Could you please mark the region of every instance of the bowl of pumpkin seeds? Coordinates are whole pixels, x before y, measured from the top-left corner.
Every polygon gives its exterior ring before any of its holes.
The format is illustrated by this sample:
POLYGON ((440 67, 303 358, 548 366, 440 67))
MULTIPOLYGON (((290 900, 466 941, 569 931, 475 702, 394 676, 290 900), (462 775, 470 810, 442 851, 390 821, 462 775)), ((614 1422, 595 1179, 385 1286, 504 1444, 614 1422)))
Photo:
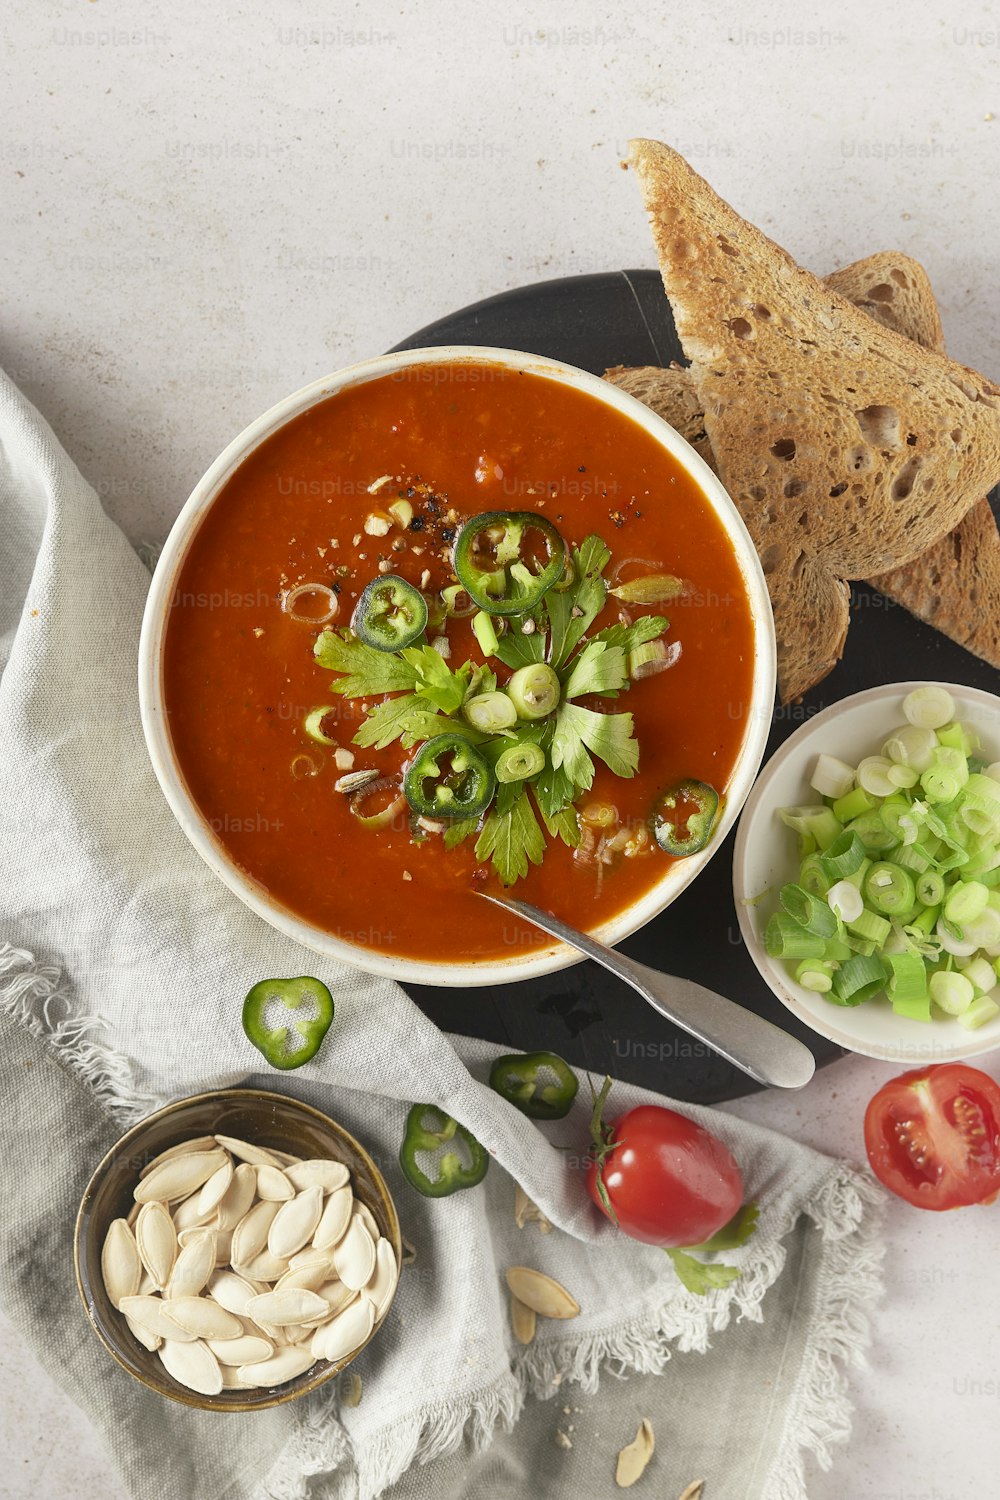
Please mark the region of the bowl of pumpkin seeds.
POLYGON ((96 1169, 81 1202, 75 1233, 76 1279, 89 1321, 113 1359, 144 1385, 175 1401, 203 1409, 244 1411, 275 1406, 306 1394, 340 1373, 376 1335, 387 1317, 397 1285, 403 1245, 394 1203, 377 1165, 352 1134, 318 1110, 287 1096, 247 1088, 187 1097, 142 1120, 116 1143, 96 1169))

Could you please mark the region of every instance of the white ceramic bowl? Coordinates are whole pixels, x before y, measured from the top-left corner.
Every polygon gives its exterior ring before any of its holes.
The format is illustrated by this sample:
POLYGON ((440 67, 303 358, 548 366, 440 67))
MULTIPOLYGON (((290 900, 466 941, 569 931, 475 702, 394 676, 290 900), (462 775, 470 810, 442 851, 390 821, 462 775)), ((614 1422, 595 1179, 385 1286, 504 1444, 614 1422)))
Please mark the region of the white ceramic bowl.
MULTIPOLYGON (((901 706, 907 693, 923 683, 911 682, 873 688, 836 703, 803 724, 768 762, 746 803, 735 843, 733 882, 736 910, 742 936, 763 979, 790 1011, 814 1030, 844 1048, 879 1059, 915 1067, 925 1063, 954 1061, 980 1055, 1000 1047, 1000 1016, 974 1032, 961 1028, 956 1019, 936 1013, 930 1025, 895 1015, 885 996, 853 1008, 840 1007, 798 985, 782 961, 768 956, 762 938, 768 918, 776 908, 778 887, 797 878, 798 864, 794 834, 777 818, 777 809, 819 800, 809 786, 817 755, 824 752, 855 766, 864 755, 876 754, 891 731, 905 722, 901 706), (753 904, 761 892, 773 892, 772 896, 753 904)), ((1000 699, 981 690, 945 683, 956 703, 956 717, 976 727, 988 762, 1000 758, 1000 699)))
POLYGON ((490 962, 430 963, 357 946, 301 919, 275 901, 231 860, 192 800, 173 754, 163 705, 162 664, 165 625, 179 570, 201 519, 237 467, 278 428, 339 391, 416 365, 486 361, 514 371, 525 370, 587 393, 631 419, 648 432, 694 479, 722 524, 737 557, 756 627, 751 699, 746 708, 743 740, 718 831, 706 851, 670 866, 656 887, 619 917, 596 930, 598 938, 613 945, 660 913, 695 877, 722 842, 744 802, 760 764, 770 724, 775 680, 775 642, 769 598, 758 557, 737 509, 719 481, 691 446, 649 408, 597 377, 557 361, 516 351, 472 346, 444 346, 385 355, 345 369, 293 393, 247 427, 215 461, 193 491, 168 536, 148 596, 140 639, 139 682, 142 723, 153 767, 171 809, 196 850, 219 877, 267 923, 318 952, 403 981, 466 986, 511 981, 551 972, 580 960, 575 951, 558 942, 529 953, 490 962))

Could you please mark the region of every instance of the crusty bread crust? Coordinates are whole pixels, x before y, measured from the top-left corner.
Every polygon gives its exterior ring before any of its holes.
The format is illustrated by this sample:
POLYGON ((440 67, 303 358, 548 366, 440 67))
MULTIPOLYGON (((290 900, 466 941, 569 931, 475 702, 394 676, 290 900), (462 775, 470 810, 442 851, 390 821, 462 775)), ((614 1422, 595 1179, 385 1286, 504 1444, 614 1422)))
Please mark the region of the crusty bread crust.
MULTIPOLYGON (((868 580, 882 593, 981 658, 1000 669, 1000 530, 987 499, 980 500, 954 530, 906 565, 868 580)), ((944 342, 939 312, 928 277, 921 264, 900 252, 880 252, 829 275, 825 282, 871 316, 917 343, 943 350, 944 342)), ((605 373, 608 380, 642 400, 684 436, 714 470, 716 462, 704 429, 704 418, 687 370, 617 367, 605 373)))
MULTIPOLYGON (((898 569, 951 531, 1000 478, 1000 391, 990 382, 932 350, 918 354, 899 330, 885 327, 808 272, 719 198, 676 152, 654 141, 633 142, 632 159, 641 180, 663 276, 720 476, 744 514, 768 578, 778 635, 779 683, 784 702, 799 696, 828 672, 840 655, 848 621, 846 580, 898 569)), ((900 287, 899 309, 922 300, 921 289, 900 287)))

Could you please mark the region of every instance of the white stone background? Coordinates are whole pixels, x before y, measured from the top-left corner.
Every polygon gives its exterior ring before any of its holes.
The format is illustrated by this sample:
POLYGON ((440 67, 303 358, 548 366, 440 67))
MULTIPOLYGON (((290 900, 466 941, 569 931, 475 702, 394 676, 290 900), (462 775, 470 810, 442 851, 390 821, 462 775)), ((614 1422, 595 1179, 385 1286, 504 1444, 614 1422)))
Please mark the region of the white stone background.
MULTIPOLYGON (((634 181, 616 165, 629 135, 653 134, 681 148, 720 191, 808 265, 823 272, 878 248, 900 247, 925 262, 937 291, 952 354, 994 375, 1000 374, 1000 334, 994 269, 999 232, 1000 16, 987 5, 844 0, 836 7, 783 2, 603 5, 343 4, 177 0, 170 7, 32 0, 6 12, 2 58, 2 362, 36 403, 132 538, 160 540, 197 477, 232 435, 280 396, 341 365, 380 351, 434 318, 482 296, 549 276, 655 263, 634 181)), ((854 1379, 855 1433, 830 1475, 813 1475, 812 1500, 960 1500, 998 1495, 998 1208, 937 1216, 895 1206, 889 1221, 888 1292, 877 1322, 869 1372, 854 1379)), ((0 1320, 0 1496, 114 1500, 122 1493, 94 1434, 0 1320)), ((856 1057, 824 1071, 802 1097, 758 1097, 735 1110, 830 1151, 859 1156, 864 1103, 892 1070, 856 1057)))

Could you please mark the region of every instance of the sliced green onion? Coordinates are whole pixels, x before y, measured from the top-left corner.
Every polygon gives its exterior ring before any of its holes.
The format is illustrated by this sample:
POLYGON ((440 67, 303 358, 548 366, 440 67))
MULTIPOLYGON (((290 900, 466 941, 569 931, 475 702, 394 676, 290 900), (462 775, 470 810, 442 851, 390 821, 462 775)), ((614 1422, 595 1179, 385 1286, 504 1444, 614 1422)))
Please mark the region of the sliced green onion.
POLYGON ((833 882, 828 874, 825 862, 827 857, 814 852, 803 858, 800 870, 799 883, 810 895, 825 896, 833 882))
POLYGON ((866 850, 876 853, 891 849, 898 841, 886 827, 877 809, 855 818, 847 827, 857 834, 866 850))
POLYGON ((782 823, 797 833, 804 834, 809 832, 808 824, 811 819, 822 814, 826 810, 823 804, 796 806, 778 809, 777 814, 782 823))
POLYGON ((929 684, 914 689, 904 698, 903 709, 904 715, 909 723, 918 727, 936 730, 943 727, 953 719, 955 710, 954 700, 949 692, 939 685, 929 684))
POLYGON ((824 807, 808 819, 806 831, 811 834, 820 850, 825 850, 838 839, 842 831, 842 826, 830 808, 824 807))
POLYGON ((472 627, 484 656, 489 657, 497 654, 499 646, 499 641, 492 618, 487 612, 479 610, 474 616, 472 622, 472 627))
POLYGON ((517 669, 509 680, 506 690, 514 704, 518 717, 527 720, 536 720, 547 717, 558 705, 562 688, 558 676, 552 667, 542 662, 536 662, 517 669))
POLYGON ((856 787, 851 791, 834 801, 832 810, 839 821, 844 824, 850 823, 854 819, 864 813, 872 810, 875 806, 875 801, 862 787, 856 787))
POLYGON ((824 957, 826 945, 823 939, 807 931, 785 912, 778 912, 771 917, 765 930, 764 940, 767 953, 773 958, 799 959, 824 957))
POLYGON ((889 954, 886 959, 891 972, 887 987, 887 991, 895 1012, 911 1019, 930 1022, 931 1016, 926 969, 922 959, 911 952, 889 954))
POLYGON ((970 981, 976 990, 981 993, 989 993, 996 985, 996 975, 992 964, 985 957, 977 956, 968 963, 961 966, 959 972, 970 981))
POLYGON ((995 908, 987 906, 979 916, 962 924, 963 937, 968 942, 985 949, 990 950, 1000 945, 1000 913, 995 908))
POLYGON ((959 778, 955 773, 942 766, 932 765, 920 777, 920 784, 928 800, 934 803, 950 802, 961 789, 959 778))
POLYGON ((477 608, 475 603, 461 584, 447 586, 442 592, 441 597, 447 616, 454 618, 465 618, 475 613, 477 608))
POLYGON ((824 851, 820 861, 823 870, 830 878, 831 883, 838 879, 852 875, 864 864, 866 856, 864 843, 854 830, 844 830, 824 851))
POLYGON ((531 742, 525 742, 520 744, 511 744, 502 751, 495 764, 495 771, 498 782, 505 784, 528 779, 542 770, 545 764, 545 755, 540 746, 531 742))
POLYGON ((963 926, 979 917, 987 907, 989 898, 989 889, 977 881, 958 881, 947 894, 944 905, 944 917, 959 926, 963 926))
POLYGON ((857 775, 858 784, 871 795, 880 798, 892 795, 895 788, 888 774, 891 768, 891 762, 881 756, 870 756, 862 760, 858 766, 857 775))
POLYGON ((841 880, 831 887, 825 896, 832 913, 848 924, 862 914, 864 908, 862 896, 855 886, 846 880, 841 880))
POLYGON ((908 766, 894 764, 890 766, 887 776, 890 783, 900 789, 909 789, 916 785, 919 778, 917 771, 908 766))
POLYGON ((887 980, 886 968, 882 961, 874 955, 863 955, 859 954, 846 961, 834 976, 833 994, 840 1005, 853 1006, 869 1001, 884 988, 887 980))
POLYGON ((960 1025, 969 1030, 974 1030, 994 1019, 1000 1014, 1000 1006, 989 996, 984 995, 975 1000, 972 1005, 957 1018, 960 1025))
POLYGON ((908 912, 916 900, 914 880, 906 869, 885 861, 872 865, 865 878, 864 895, 866 900, 877 912, 892 915, 908 912))
POLYGON ((978 943, 971 942, 957 936, 955 930, 950 922, 943 916, 938 919, 935 929, 935 933, 944 951, 960 958, 971 958, 978 950, 978 943))
POLYGON ((882 748, 882 754, 892 762, 909 767, 919 774, 929 766, 934 752, 938 746, 937 736, 932 729, 925 729, 910 725, 906 725, 894 733, 885 743, 882 748))
POLYGON ((936 736, 940 745, 957 750, 962 756, 966 760, 981 743, 978 735, 974 728, 959 722, 952 722, 937 730, 936 736))
POLYGON ((923 873, 931 867, 931 860, 922 847, 916 844, 909 844, 903 843, 892 853, 892 863, 893 863, 915 874, 923 873))
POLYGON ((303 727, 307 735, 320 744, 327 746, 333 746, 337 744, 337 740, 326 733, 323 728, 323 721, 331 714, 336 715, 337 709, 333 706, 327 705, 313 709, 307 716, 304 721, 303 727))
POLYGON ((950 1015, 957 1016, 967 1010, 974 1000, 974 988, 972 982, 960 973, 941 970, 932 974, 929 981, 930 995, 936 1005, 950 1015))
POLYGON ((816 762, 810 784, 812 788, 822 796, 835 801, 846 796, 854 786, 855 772, 853 768, 838 758, 820 753, 816 762))
POLYGON ((906 831, 902 824, 902 819, 910 814, 911 804, 901 793, 895 792, 884 800, 878 810, 879 817, 883 825, 892 836, 896 842, 902 841, 906 831))
POLYGON ((864 908, 860 915, 846 924, 851 932, 864 940, 874 942, 879 948, 885 943, 891 933, 891 924, 886 919, 870 909, 864 908))
POLYGON ((796 979, 805 989, 818 993, 827 993, 833 988, 833 975, 835 971, 832 964, 816 959, 804 959, 798 965, 795 972, 796 979))
POLYGON ((472 727, 486 734, 496 734, 511 728, 517 721, 517 711, 510 697, 503 691, 495 691, 471 697, 462 706, 462 715, 472 727))
POLYGON ((918 876, 915 885, 916 898, 926 907, 937 906, 943 902, 945 894, 945 882, 942 876, 934 871, 928 871, 918 876))
POLYGON ((788 884, 781 888, 779 899, 783 910, 808 931, 822 938, 833 937, 837 931, 837 918, 829 905, 804 889, 800 885, 788 884))

